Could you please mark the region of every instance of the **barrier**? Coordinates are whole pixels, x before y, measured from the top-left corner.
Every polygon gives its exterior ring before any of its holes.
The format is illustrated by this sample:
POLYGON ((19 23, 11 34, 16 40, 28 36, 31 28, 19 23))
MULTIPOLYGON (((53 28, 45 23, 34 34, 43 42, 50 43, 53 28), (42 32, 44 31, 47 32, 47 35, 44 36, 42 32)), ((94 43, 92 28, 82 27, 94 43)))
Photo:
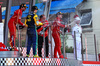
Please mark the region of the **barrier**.
POLYGON ((100 62, 94 61, 83 61, 83 64, 80 66, 100 66, 100 62))

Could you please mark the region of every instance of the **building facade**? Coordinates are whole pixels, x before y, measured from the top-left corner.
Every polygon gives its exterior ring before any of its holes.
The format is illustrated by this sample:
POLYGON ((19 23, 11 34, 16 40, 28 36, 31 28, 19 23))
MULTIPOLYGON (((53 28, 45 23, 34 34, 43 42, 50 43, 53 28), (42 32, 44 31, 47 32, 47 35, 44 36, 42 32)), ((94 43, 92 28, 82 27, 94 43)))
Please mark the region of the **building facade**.
POLYGON ((85 1, 78 6, 77 5, 76 11, 77 13, 80 17, 82 21, 81 20, 81 25, 83 29, 83 35, 82 36, 84 37, 82 37, 84 48, 85 49, 86 49, 88 54, 94 54, 95 52, 95 43, 97 46, 96 45, 97 53, 100 53, 100 16, 99 18, 100 13, 100 9, 99 4, 100 6, 100 0, 85 0, 85 1), (94 36, 94 33, 96 35, 94 36), (93 38, 95 37, 96 37, 97 38, 93 38), (96 43, 95 41, 96 39, 96 43))

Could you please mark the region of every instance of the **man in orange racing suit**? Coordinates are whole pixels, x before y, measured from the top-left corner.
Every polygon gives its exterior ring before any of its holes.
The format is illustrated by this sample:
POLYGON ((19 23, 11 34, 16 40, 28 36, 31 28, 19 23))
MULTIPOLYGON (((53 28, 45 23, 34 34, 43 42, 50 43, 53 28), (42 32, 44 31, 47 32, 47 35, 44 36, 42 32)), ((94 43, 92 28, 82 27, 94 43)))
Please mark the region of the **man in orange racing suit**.
POLYGON ((60 13, 59 11, 56 16, 57 16, 54 22, 53 21, 52 31, 52 35, 54 39, 55 44, 54 53, 54 58, 58 58, 57 55, 57 51, 59 55, 59 58, 64 58, 64 57, 61 52, 61 45, 60 32, 61 34, 60 27, 66 28, 64 27, 67 25, 62 25, 61 23, 62 19, 61 21, 62 15, 61 11, 60 13))
POLYGON ((8 26, 10 34, 10 45, 12 49, 12 50, 16 50, 19 51, 15 48, 15 44, 16 32, 16 25, 19 24, 23 26, 25 26, 21 21, 22 12, 26 10, 27 7, 26 4, 22 3, 24 4, 21 4, 19 9, 15 11, 13 16, 11 18, 8 23, 8 26))

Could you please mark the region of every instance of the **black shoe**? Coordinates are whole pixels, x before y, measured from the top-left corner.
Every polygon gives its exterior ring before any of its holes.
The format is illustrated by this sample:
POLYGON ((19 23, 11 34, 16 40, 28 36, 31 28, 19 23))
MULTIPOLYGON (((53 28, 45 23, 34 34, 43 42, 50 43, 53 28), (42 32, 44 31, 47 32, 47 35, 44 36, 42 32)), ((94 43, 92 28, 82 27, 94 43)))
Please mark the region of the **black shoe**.
POLYGON ((10 51, 14 51, 14 48, 10 48, 10 51))

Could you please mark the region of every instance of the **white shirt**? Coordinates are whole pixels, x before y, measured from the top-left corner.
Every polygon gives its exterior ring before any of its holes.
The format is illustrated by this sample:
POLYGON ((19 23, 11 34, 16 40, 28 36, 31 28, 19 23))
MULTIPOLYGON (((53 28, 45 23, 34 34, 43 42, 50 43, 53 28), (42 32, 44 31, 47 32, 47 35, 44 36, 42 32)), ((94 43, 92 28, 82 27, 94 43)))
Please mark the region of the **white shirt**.
POLYGON ((76 40, 79 41, 81 41, 81 37, 82 29, 80 25, 75 24, 75 25, 72 29, 72 34, 74 37, 74 30, 76 35, 76 40))

